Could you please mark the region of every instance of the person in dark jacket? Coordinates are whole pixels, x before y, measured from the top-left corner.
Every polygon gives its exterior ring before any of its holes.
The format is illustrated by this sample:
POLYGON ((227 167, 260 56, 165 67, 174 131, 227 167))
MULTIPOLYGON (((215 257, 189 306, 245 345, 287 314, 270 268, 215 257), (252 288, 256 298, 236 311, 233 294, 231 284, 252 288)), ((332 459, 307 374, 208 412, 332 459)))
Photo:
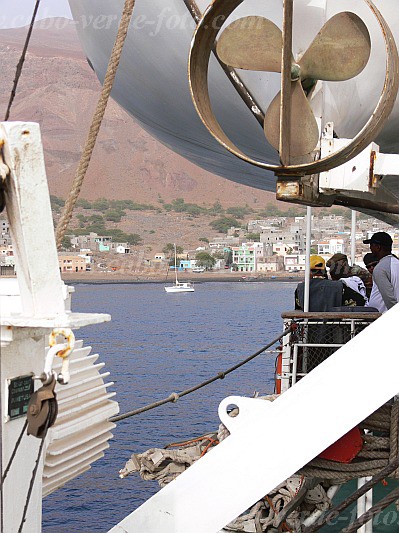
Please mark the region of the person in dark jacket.
MULTIPOLYGON (((309 312, 328 312, 333 311, 335 307, 350 306, 364 306, 366 301, 364 297, 356 291, 346 285, 341 281, 335 281, 327 279, 326 265, 324 260, 321 256, 315 255, 310 256, 310 271, 309 300, 309 312)), ((304 291, 305 283, 299 283, 295 292, 295 309, 300 310, 304 310, 304 291)))

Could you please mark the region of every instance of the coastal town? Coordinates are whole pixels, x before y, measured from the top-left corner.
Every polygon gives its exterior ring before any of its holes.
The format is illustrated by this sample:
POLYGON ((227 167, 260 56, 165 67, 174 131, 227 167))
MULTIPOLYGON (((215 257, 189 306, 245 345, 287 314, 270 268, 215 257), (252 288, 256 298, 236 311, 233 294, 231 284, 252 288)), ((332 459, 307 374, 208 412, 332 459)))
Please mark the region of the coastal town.
MULTIPOLYGON (((305 271, 306 216, 271 216, 260 219, 248 219, 245 223, 222 230, 217 233, 210 231, 209 236, 199 238, 195 248, 182 242, 160 244, 158 249, 144 244, 140 238, 129 238, 130 242, 118 240, 119 233, 103 235, 93 231, 70 233, 58 254, 59 268, 62 275, 77 277, 85 276, 89 279, 116 276, 161 277, 175 268, 174 243, 177 249, 176 268, 181 272, 197 275, 205 273, 222 274, 238 273, 244 276, 275 277, 299 275, 305 271)), ((351 256, 351 233, 350 222, 344 215, 324 214, 312 216, 311 252, 327 259, 338 252, 351 256)), ((399 231, 376 219, 360 215, 356 222, 355 263, 363 266, 363 257, 369 247, 362 242, 377 231, 387 231, 393 239, 393 251, 397 252, 399 248, 399 231)), ((1 234, 0 249, 0 275, 15 275, 14 253, 7 218, 0 219, 1 234)))

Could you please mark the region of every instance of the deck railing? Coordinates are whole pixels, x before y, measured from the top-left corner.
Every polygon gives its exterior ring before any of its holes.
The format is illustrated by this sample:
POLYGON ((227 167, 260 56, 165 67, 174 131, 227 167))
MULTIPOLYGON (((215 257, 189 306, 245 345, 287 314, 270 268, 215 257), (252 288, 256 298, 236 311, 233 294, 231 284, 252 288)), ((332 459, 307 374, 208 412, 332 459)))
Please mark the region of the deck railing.
POLYGON ((278 391, 284 392, 333 353, 359 333, 380 316, 380 313, 372 312, 357 312, 343 311, 318 313, 312 312, 293 311, 282 314, 285 329, 291 327, 291 332, 283 338, 281 361, 277 366, 276 381, 278 391))

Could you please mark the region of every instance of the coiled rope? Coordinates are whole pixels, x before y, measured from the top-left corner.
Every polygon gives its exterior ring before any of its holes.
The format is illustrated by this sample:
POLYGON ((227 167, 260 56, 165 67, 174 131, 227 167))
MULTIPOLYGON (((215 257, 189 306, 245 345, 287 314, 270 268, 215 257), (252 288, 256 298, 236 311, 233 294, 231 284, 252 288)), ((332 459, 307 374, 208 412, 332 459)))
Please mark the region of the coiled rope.
MULTIPOLYGON (((394 462, 398 456, 398 425, 399 401, 392 404, 387 404, 383 406, 359 424, 359 428, 367 430, 371 432, 383 432, 385 436, 375 436, 372 434, 366 434, 363 438, 363 447, 354 460, 348 464, 331 461, 325 459, 317 458, 313 460, 298 472, 307 477, 315 477, 335 481, 333 482, 342 483, 352 479, 377 475, 381 469, 394 462)), ((391 477, 397 477, 397 470, 391 474, 391 477)))
POLYGON ((110 418, 110 421, 117 422, 142 413, 158 407, 170 402, 175 403, 178 399, 194 392, 214 382, 219 379, 224 379, 224 377, 246 364, 270 348, 286 335, 291 332, 292 328, 290 326, 281 334, 265 346, 244 360, 231 367, 223 372, 220 372, 215 376, 193 387, 179 393, 173 392, 166 398, 137 409, 110 418))
POLYGON ((33 29, 34 24, 37 14, 39 8, 40 0, 36 0, 36 2, 33 13, 31 21, 25 42, 22 53, 16 68, 16 72, 10 97, 4 120, 8 121, 10 114, 11 108, 15 97, 18 84, 20 78, 22 73, 22 70, 25 59, 31 36, 33 29))
POLYGON ((103 118, 112 89, 119 64, 123 48, 132 16, 135 3, 135 0, 125 0, 124 6, 117 34, 108 65, 102 89, 88 134, 83 152, 76 172, 68 198, 66 202, 56 230, 56 240, 57 248, 60 247, 69 223, 85 177, 91 158, 103 118))

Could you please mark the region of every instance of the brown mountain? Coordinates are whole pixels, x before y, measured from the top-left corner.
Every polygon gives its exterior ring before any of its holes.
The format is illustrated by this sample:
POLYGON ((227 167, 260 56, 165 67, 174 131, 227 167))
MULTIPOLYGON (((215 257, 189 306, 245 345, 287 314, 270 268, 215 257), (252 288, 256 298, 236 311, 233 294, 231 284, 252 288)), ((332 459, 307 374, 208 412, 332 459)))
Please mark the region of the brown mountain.
MULTIPOLYGON (((47 170, 51 193, 60 197, 67 196, 82 150, 100 90, 99 82, 89 66, 81 50, 73 22, 65 19, 47 19, 36 24, 11 113, 10 120, 38 121, 41 125, 47 170)), ((186 202, 210 204, 219 199, 224 206, 245 205, 260 207, 274 201, 274 195, 234 183, 204 171, 174 153, 144 132, 125 111, 111 100, 108 107, 82 192, 81 197, 91 200, 101 197, 113 199, 131 199, 142 202, 154 202, 160 197, 166 201, 182 196, 186 202)), ((27 29, 0 30, 0 51, 2 70, 0 81, 0 104, 4 115, 27 29)))

